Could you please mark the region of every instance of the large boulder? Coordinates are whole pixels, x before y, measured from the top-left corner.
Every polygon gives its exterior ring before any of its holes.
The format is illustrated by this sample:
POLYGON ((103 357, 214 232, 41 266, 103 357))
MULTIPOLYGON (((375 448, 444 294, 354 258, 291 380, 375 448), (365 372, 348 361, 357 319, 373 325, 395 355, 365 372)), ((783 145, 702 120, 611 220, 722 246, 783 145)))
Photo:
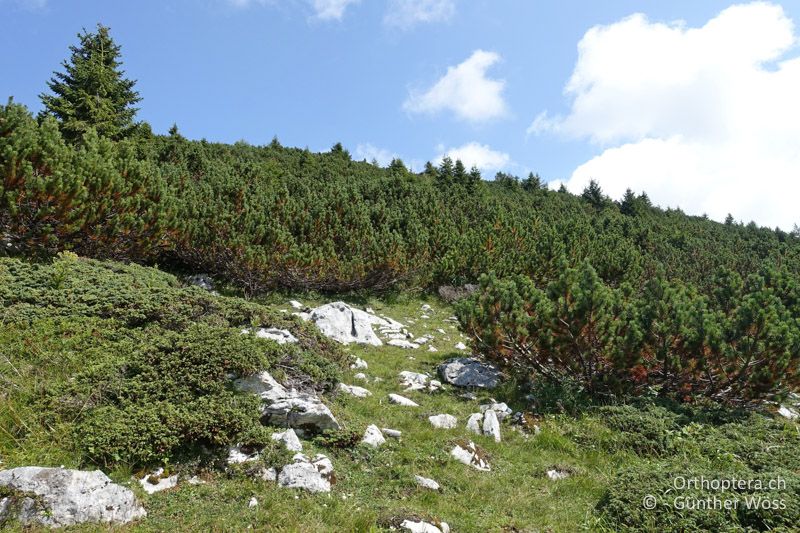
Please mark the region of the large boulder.
POLYGON ((310 320, 315 323, 323 334, 343 344, 355 343, 379 346, 383 343, 373 330, 372 325, 387 327, 393 326, 388 320, 352 307, 343 302, 333 302, 313 309, 310 315, 310 320))
POLYGON ((307 430, 313 432, 319 432, 330 429, 335 430, 340 429, 340 425, 326 405, 314 394, 299 392, 293 389, 289 391, 279 383, 267 371, 263 371, 235 381, 234 386, 239 390, 254 393, 262 399, 261 418, 263 424, 307 430))
POLYGON ((492 365, 480 361, 474 358, 459 357, 449 359, 443 363, 438 368, 438 373, 443 381, 459 387, 473 387, 491 389, 495 388, 499 384, 500 374, 498 370, 492 365))
POLYGON ((24 526, 37 524, 51 527, 60 527, 86 523, 122 524, 145 517, 147 513, 138 501, 131 490, 114 483, 101 471, 85 471, 31 466, 0 471, 0 487, 14 491, 5 501, 5 512, 19 520, 24 526))

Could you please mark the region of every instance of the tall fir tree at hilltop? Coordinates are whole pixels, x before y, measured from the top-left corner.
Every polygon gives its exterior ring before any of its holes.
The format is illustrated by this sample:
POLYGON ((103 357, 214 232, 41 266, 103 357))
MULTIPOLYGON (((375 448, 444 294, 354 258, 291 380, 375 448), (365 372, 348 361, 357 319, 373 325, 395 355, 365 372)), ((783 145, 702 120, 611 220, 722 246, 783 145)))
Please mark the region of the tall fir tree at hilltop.
POLYGON ((78 141, 89 128, 94 128, 100 136, 117 139, 127 136, 134 130, 134 118, 138 109, 134 105, 142 100, 134 88, 135 80, 127 79, 121 67, 120 48, 111 38, 108 27, 98 24, 96 33, 84 31, 78 35, 79 45, 70 47, 71 57, 62 63, 65 72, 55 72, 48 84, 51 94, 41 93, 40 98, 45 107, 46 113, 54 116, 59 120, 61 132, 68 141, 78 141))

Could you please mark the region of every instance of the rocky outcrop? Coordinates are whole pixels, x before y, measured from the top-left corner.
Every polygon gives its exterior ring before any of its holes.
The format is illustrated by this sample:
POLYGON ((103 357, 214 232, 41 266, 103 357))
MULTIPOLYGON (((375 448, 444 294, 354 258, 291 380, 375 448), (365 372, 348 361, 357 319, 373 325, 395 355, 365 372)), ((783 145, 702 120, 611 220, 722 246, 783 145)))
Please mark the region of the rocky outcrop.
POLYGON ((495 388, 499 384, 500 374, 498 370, 492 365, 480 361, 474 358, 459 357, 450 359, 441 364, 438 368, 438 373, 443 381, 459 387, 473 387, 491 389, 495 388))
POLYGON ((5 513, 15 518, 24 525, 41 525, 51 527, 61 527, 87 523, 123 524, 146 517, 146 512, 131 490, 114 483, 102 472, 39 467, 32 466, 0 471, 0 486, 13 494, 5 499, 5 513))
POLYGON ((263 424, 306 430, 313 432, 319 432, 330 429, 337 430, 341 427, 329 409, 316 395, 289 390, 280 385, 267 371, 263 371, 235 381, 234 386, 239 390, 254 393, 262 399, 261 418, 263 424))

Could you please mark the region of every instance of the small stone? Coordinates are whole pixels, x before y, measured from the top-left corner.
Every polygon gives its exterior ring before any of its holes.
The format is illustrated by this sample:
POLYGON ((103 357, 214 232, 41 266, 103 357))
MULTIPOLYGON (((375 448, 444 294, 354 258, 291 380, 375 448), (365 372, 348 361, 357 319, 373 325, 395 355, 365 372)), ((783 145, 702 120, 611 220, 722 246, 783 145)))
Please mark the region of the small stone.
POLYGON ((249 453, 244 450, 239 446, 236 446, 229 448, 229 453, 226 461, 228 465, 237 464, 242 464, 248 462, 255 461, 258 457, 258 452, 249 453))
POLYGON ((420 347, 419 344, 405 340, 396 339, 392 339, 388 341, 387 340, 387 344, 393 346, 405 349, 417 349, 420 347))
POLYGON ((432 479, 417 475, 415 475, 415 479, 418 485, 424 488, 436 491, 440 490, 440 485, 436 481, 432 479))
POLYGON ((299 310, 303 310, 305 306, 300 302, 296 300, 291 300, 290 299, 289 304, 293 309, 299 310))
POLYGON ((482 434, 481 426, 483 418, 483 413, 472 413, 468 419, 466 426, 467 430, 476 434, 482 434))
POLYGON ((428 380, 428 375, 409 371, 401 371, 399 375, 401 385, 406 387, 405 391, 422 390, 426 388, 428 380))
POLYGON ((166 477, 162 477, 164 473, 164 468, 159 468, 144 477, 138 481, 147 494, 152 494, 175 487, 178 482, 178 475, 174 475, 166 477))
POLYGON ((438 349, 433 346, 434 345, 429 345, 428 347, 428 351, 431 352, 438 352, 438 349))
POLYGON ((381 431, 376 425, 371 425, 367 427, 361 442, 374 448, 377 448, 386 442, 381 431))
POLYGON ((488 410, 484 413, 483 428, 483 433, 494 438, 495 442, 501 442, 501 438, 499 421, 494 410, 488 410))
POLYGON ((356 358, 355 362, 349 366, 352 369, 366 369, 369 367, 368 366, 367 362, 360 358, 356 358))
POLYGON ((382 428, 382 432, 385 436, 393 438, 400 439, 403 433, 399 430, 387 428, 382 428))
POLYGON ((294 430, 290 428, 283 432, 277 433, 273 433, 270 438, 274 441, 278 441, 283 442, 286 449, 290 451, 298 452, 302 451, 302 445, 294 430))
POLYGON ((424 304, 421 306, 421 310, 424 312, 432 312, 433 310, 433 308, 428 304, 424 304))
POLYGON ((473 442, 469 442, 465 448, 457 444, 451 451, 451 456, 460 462, 481 471, 490 471, 490 466, 481 456, 476 446, 473 442))
POLYGON ((503 403, 491 402, 493 403, 485 404, 481 405, 481 411, 484 412, 491 410, 495 412, 497 416, 498 420, 502 421, 504 419, 508 416, 512 414, 512 410, 507 404, 503 403))
POLYGON ((546 472, 548 478, 554 481, 565 479, 569 477, 569 473, 565 471, 556 469, 551 469, 546 472))
POLYGON ((261 480, 266 481, 273 482, 277 480, 277 472, 275 468, 269 467, 271 468, 262 468, 256 477, 260 478, 261 480))
MULTIPOLYGON (((443 530, 428 522, 406 519, 399 525, 402 529, 410 533, 445 533, 443 530)), ((447 532, 449 532, 448 528, 447 532)))
POLYGON ((361 372, 354 375, 354 379, 357 379, 361 381, 368 381, 368 378, 366 374, 361 372))
POLYGON ((340 382, 339 389, 346 393, 359 398, 363 398, 373 395, 370 391, 364 388, 356 386, 350 385, 346 385, 340 382))
POLYGON ((457 419, 455 416, 448 414, 441 414, 437 415, 429 416, 428 418, 431 424, 434 428, 443 429, 452 429, 456 427, 457 423, 457 419))
POLYGON ((795 420, 800 418, 800 413, 793 409, 784 405, 781 405, 778 411, 778 414, 790 420, 795 420))
POLYGON ((420 405, 415 402, 407 398, 397 394, 388 394, 389 402, 395 404, 403 406, 412 407, 417 407, 420 405))
POLYGON ((199 485, 206 484, 206 482, 195 475, 188 479, 187 483, 191 485, 199 485))
POLYGON ((298 339, 290 332, 288 330, 275 328, 259 328, 256 332, 256 337, 273 340, 279 344, 297 343, 298 339))
POLYGON ((254 508, 258 506, 258 502, 257 498, 253 497, 252 496, 248 503, 248 508, 254 508))

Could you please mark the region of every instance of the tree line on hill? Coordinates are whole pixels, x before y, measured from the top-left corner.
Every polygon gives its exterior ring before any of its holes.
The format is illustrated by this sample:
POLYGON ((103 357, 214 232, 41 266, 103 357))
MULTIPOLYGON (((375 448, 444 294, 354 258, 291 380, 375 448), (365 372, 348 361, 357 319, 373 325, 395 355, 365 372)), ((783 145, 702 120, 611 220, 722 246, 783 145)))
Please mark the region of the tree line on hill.
POLYGON ((800 233, 734 223, 731 216, 724 224, 653 206, 646 195, 628 191, 620 201, 611 201, 593 181, 581 195, 551 190, 533 173, 524 179, 499 172, 493 182, 484 181, 478 171, 448 158, 415 174, 397 158, 385 168, 353 159, 340 143, 324 154, 282 146, 277 139, 264 146, 186 140, 174 126, 167 135, 154 135, 146 123, 134 121, 139 96, 121 69, 120 49, 103 25, 83 34, 41 98, 45 109, 37 116, 11 100, 0 108, 0 236, 3 252, 42 257, 66 249, 88 256, 140 262, 214 274, 250 294, 275 289, 311 289, 321 291, 384 290, 474 282, 487 272, 480 294, 462 314, 476 341, 503 362, 545 373, 583 375, 586 387, 599 390, 635 389, 658 375, 659 386, 672 393, 749 398, 750 393, 730 392, 714 372, 753 384, 772 372, 772 385, 759 386, 770 394, 795 382, 777 377, 782 372, 796 378, 798 315, 796 279, 800 273, 800 233), (563 361, 562 368, 544 368, 542 360, 563 361), (585 337, 588 345, 568 343, 569 336, 585 337), (686 375, 712 372, 713 376, 687 380, 686 375), (719 301, 720 290, 731 294, 725 302, 719 301))

